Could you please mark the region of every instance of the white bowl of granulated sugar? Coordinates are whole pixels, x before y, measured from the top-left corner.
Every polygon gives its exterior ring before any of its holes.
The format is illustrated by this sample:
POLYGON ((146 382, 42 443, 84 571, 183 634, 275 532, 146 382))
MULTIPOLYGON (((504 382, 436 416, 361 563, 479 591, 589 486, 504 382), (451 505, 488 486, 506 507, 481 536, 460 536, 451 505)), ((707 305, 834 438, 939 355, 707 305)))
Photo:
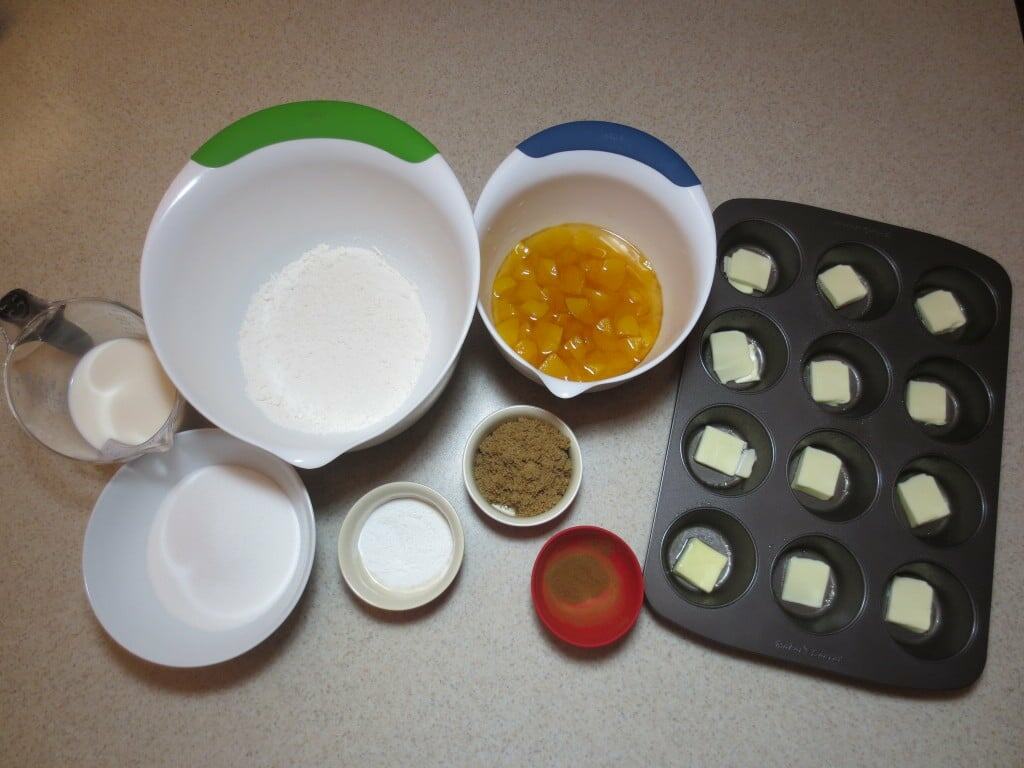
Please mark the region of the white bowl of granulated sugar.
POLYGON ((379 110, 344 102, 301 102, 273 107, 237 120, 201 146, 168 189, 153 218, 144 247, 141 268, 141 304, 152 346, 175 386, 191 404, 218 427, 299 467, 320 467, 345 452, 382 442, 409 427, 433 404, 449 380, 473 316, 479 284, 479 246, 471 211, 459 182, 436 148, 412 127, 379 110))
POLYGON ((340 530, 338 540, 338 561, 344 578, 350 589, 367 604, 386 610, 407 610, 420 607, 434 600, 447 590, 457 576, 464 555, 464 533, 458 516, 451 504, 435 490, 413 482, 394 482, 373 489, 358 500, 347 513, 340 530))

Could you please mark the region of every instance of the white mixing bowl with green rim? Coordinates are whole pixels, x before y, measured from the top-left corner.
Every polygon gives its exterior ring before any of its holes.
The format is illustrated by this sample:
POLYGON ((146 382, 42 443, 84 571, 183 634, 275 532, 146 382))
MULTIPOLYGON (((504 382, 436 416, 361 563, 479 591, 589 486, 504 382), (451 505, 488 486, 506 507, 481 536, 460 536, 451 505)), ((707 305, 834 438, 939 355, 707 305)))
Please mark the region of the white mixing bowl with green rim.
POLYGON ((411 126, 384 112, 353 103, 318 101, 286 104, 256 112, 228 126, 200 147, 167 190, 152 220, 143 251, 141 270, 141 305, 151 343, 173 383, 191 404, 218 427, 299 467, 320 467, 347 451, 379 443, 406 429, 428 410, 449 380, 473 316, 479 282, 479 246, 470 207, 456 176, 434 146, 411 126), (237 338, 251 296, 276 272, 320 243, 378 248, 395 268, 418 287, 432 337, 420 378, 406 401, 392 414, 360 431, 315 435, 284 428, 270 421, 246 395, 237 338))

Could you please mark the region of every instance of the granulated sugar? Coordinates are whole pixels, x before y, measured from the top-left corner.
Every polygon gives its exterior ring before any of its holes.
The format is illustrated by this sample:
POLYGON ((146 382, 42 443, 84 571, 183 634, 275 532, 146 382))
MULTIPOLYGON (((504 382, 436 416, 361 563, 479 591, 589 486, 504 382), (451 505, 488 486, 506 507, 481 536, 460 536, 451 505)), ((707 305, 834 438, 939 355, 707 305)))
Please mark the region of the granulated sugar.
POLYGON ((276 602, 291 581, 299 562, 300 538, 299 523, 291 500, 273 480, 248 467, 229 465, 213 465, 193 471, 170 491, 157 513, 150 529, 146 554, 149 579, 154 592, 167 611, 189 625, 212 632, 232 629, 260 617, 276 602))
POLYGON ((319 245, 274 275, 252 298, 239 333, 239 350, 248 395, 273 423, 312 434, 360 430, 384 418, 401 406, 417 382, 430 344, 429 330, 417 289, 377 252, 366 248, 319 245))
POLYGON ((358 550, 364 566, 373 579, 388 589, 413 589, 426 585, 444 573, 450 562, 454 547, 453 537, 447 521, 438 510, 426 502, 412 498, 397 498, 383 504, 373 511, 364 524, 358 539, 358 550))

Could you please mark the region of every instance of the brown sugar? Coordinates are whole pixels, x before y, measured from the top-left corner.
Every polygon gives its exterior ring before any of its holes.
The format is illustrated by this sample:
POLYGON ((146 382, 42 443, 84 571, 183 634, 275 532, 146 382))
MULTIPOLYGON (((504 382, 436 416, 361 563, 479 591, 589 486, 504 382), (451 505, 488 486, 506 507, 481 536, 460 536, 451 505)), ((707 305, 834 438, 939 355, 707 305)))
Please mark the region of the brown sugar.
POLYGON ((561 431, 547 422, 532 417, 518 417, 502 423, 481 441, 474 459, 474 479, 480 492, 488 502, 513 511, 516 516, 536 516, 549 510, 561 500, 568 489, 573 470, 573 463, 569 452, 570 441, 561 431))

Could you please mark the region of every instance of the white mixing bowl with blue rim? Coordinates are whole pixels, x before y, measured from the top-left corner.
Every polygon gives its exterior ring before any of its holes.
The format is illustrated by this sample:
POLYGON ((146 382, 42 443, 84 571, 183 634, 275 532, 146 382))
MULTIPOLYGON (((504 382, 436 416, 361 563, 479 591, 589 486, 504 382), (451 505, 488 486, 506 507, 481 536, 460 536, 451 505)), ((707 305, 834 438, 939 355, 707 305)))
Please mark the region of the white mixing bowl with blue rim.
POLYGON ((577 121, 554 126, 525 139, 500 165, 487 182, 474 211, 481 256, 479 315, 505 358, 522 374, 541 383, 558 397, 569 398, 587 391, 611 387, 640 375, 660 363, 677 349, 693 328, 707 300, 716 270, 716 236, 712 215, 699 179, 681 156, 659 139, 632 127, 604 121, 577 121), (519 241, 545 228, 566 223, 588 223, 608 229, 632 242, 650 261, 661 283, 664 309, 660 334, 645 360, 628 373, 594 382, 571 382, 545 375, 515 353, 497 332, 490 316, 491 284, 505 256, 519 241))
POLYGON ((192 156, 165 194, 153 218, 144 246, 141 268, 141 304, 150 340, 171 380, 186 399, 218 427, 299 467, 319 467, 345 452, 382 442, 413 424, 435 401, 451 376, 471 321, 479 283, 478 243, 469 204, 456 177, 436 148, 411 126, 384 112, 353 103, 318 101, 279 105, 244 117, 215 135, 192 156), (275 273, 320 243, 378 248, 395 268, 417 286, 430 329, 430 346, 418 383, 398 410, 363 430, 328 435, 299 432, 275 424, 247 397, 238 349, 238 333, 251 297, 275 273))

